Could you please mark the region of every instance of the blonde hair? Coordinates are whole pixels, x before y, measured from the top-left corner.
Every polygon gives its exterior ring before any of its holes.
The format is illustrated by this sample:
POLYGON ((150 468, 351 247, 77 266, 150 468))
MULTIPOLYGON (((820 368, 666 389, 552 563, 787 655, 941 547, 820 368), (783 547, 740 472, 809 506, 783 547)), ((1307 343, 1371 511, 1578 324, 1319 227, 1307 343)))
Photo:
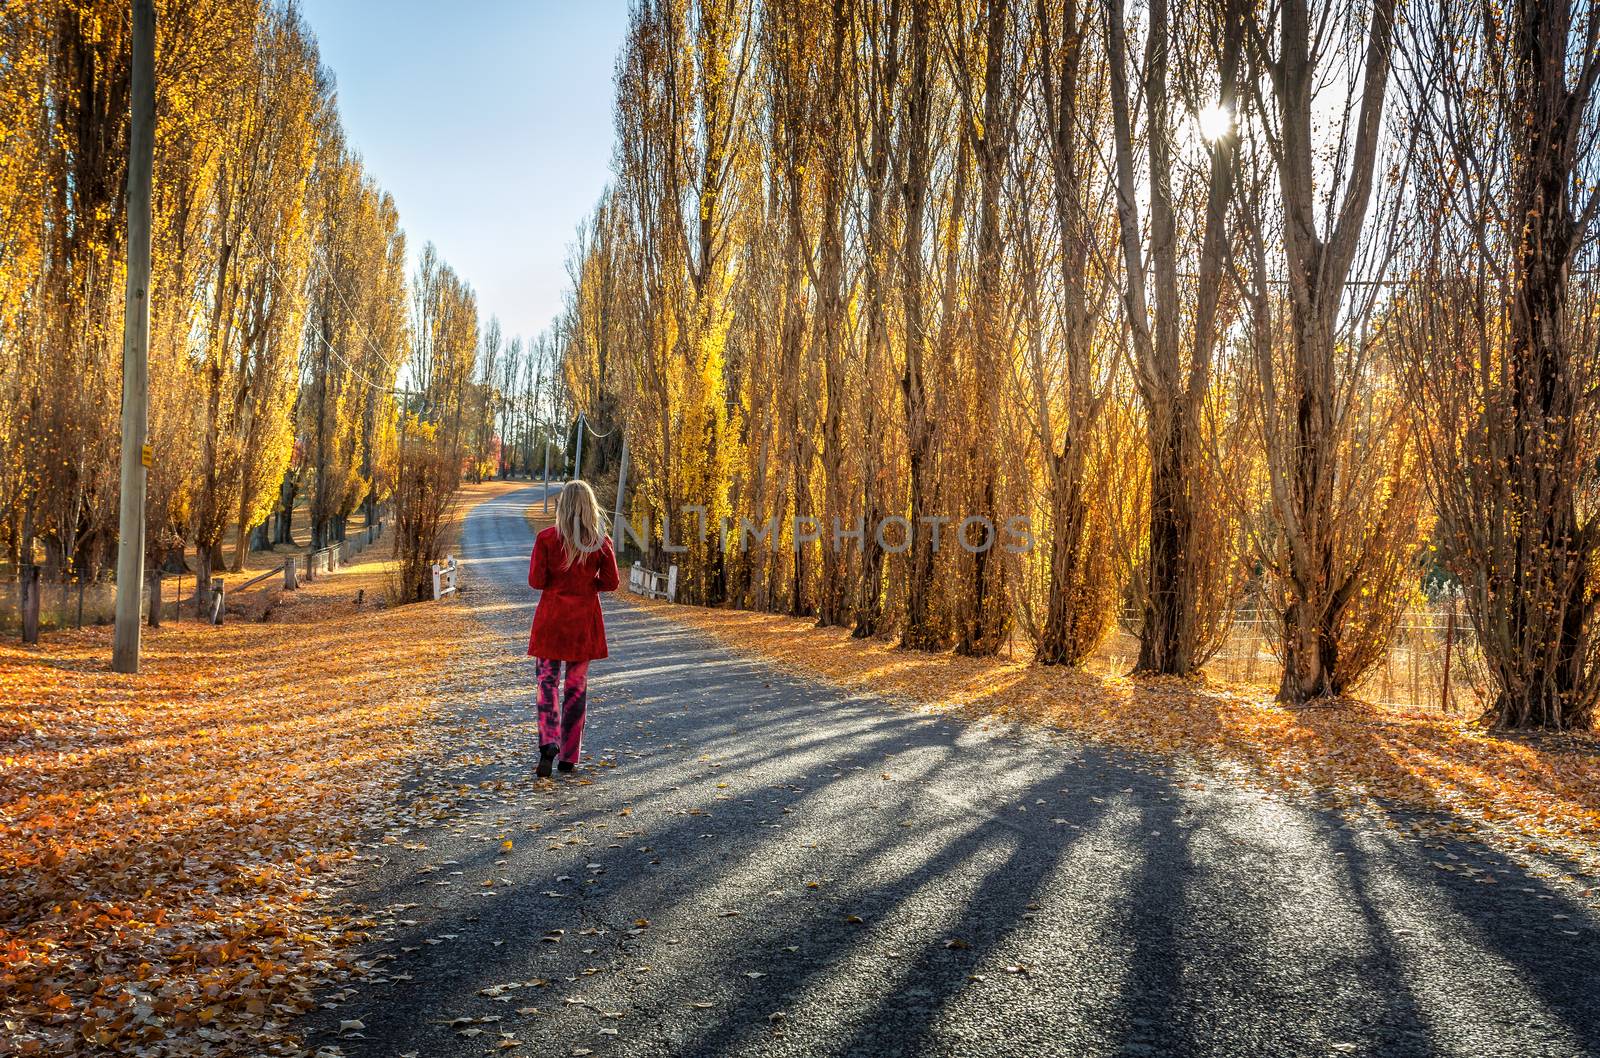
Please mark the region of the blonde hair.
POLYGON ((605 536, 604 517, 590 485, 582 480, 572 480, 565 485, 558 497, 556 511, 556 525, 567 566, 571 566, 578 560, 580 553, 586 555, 601 549, 605 536))

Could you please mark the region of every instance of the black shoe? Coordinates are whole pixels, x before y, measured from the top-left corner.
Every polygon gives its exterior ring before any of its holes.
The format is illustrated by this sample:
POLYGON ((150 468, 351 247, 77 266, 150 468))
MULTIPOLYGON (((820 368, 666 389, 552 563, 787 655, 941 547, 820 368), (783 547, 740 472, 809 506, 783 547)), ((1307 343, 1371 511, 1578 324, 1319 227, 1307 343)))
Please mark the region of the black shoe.
POLYGON ((576 764, 571 762, 562 761, 556 766, 561 773, 570 773, 574 771, 576 767, 576 764))
POLYGON ((540 758, 536 770, 536 777, 541 778, 549 778, 552 774, 552 765, 558 752, 556 744, 552 744, 541 747, 540 758))

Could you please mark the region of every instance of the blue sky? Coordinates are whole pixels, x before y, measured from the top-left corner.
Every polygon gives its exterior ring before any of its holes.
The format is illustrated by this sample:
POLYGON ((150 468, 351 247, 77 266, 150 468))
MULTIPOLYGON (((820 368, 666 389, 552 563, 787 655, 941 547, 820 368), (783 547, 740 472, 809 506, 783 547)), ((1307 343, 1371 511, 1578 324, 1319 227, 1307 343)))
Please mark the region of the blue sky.
POLYGON ((612 69, 626 26, 627 0, 303 0, 302 14, 318 39, 323 60, 334 72, 347 137, 380 183, 394 195, 413 257, 429 239, 478 293, 482 319, 498 314, 507 336, 533 337, 559 312, 566 283, 565 254, 578 222, 591 210, 608 179, 614 141, 612 69))

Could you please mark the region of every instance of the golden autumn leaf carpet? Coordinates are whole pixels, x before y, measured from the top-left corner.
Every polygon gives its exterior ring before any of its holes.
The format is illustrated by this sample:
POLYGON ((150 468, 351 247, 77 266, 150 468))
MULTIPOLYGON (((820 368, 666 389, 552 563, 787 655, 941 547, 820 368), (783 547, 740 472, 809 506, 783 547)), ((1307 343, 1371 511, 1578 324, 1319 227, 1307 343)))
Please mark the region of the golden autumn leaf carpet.
MULTIPOLYGON (((478 629, 449 604, 386 605, 392 574, 385 540, 347 567, 278 597, 264 622, 257 606, 216 628, 190 619, 146 631, 141 675, 110 672, 110 627, 48 635, 39 647, 0 643, 0 1054, 294 1053, 293 1019, 313 1005, 315 992, 357 970, 347 952, 362 936, 362 924, 320 906, 351 862, 358 837, 408 809, 394 796, 403 777, 432 752, 426 732, 437 718, 433 680, 478 629)), ((464 489, 464 506, 500 486, 464 489)))
MULTIPOLYGON (((1196 758, 1230 777, 1346 805, 1391 806, 1440 814, 1436 825, 1471 833, 1507 848, 1548 859, 1590 899, 1600 899, 1600 740, 1592 735, 1515 737, 1457 717, 1399 711, 1350 699, 1298 709, 1279 705, 1260 687, 1163 679, 1109 677, 997 658, 981 659, 901 651, 888 641, 852 639, 848 629, 819 628, 810 619, 640 600, 639 604, 703 631, 725 646, 838 685, 976 718, 1054 727, 1086 739, 1137 751, 1196 758)), ((1429 821, 1412 818, 1405 826, 1426 829, 1429 821)))

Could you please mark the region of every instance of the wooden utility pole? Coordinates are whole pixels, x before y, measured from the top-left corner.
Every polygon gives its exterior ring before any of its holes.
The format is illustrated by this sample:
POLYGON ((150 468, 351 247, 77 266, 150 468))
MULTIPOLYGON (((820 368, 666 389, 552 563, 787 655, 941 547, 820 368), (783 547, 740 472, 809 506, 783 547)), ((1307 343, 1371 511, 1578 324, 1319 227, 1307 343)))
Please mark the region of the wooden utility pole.
POLYGON ((550 459, 550 447, 548 431, 546 431, 544 447, 543 494, 543 507, 544 513, 548 513, 549 509, 550 459))
POLYGON ((141 599, 144 575, 146 478, 151 456, 147 443, 148 347, 150 321, 151 223, 151 188, 155 113, 154 58, 156 26, 153 0, 132 0, 132 51, 131 116, 127 184, 127 265, 121 422, 120 507, 113 669, 123 673, 137 673, 140 667, 141 599))
POLYGON ((569 480, 582 479, 582 464, 583 444, 585 428, 585 416, 580 412, 578 418, 577 427, 576 450, 572 473, 569 480))
POLYGON ((624 542, 623 526, 624 522, 624 508, 625 488, 629 465, 628 441, 626 427, 623 428, 615 509, 612 528, 612 537, 614 553, 620 556, 624 542))

